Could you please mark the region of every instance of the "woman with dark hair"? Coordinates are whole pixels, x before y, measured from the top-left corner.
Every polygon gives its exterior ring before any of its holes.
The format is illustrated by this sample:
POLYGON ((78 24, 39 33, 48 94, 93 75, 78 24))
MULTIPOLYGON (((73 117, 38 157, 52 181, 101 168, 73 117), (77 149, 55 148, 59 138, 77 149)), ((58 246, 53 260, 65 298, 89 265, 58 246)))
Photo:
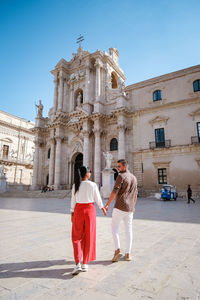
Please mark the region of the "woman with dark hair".
POLYGON ((74 251, 74 257, 76 265, 71 275, 76 275, 83 270, 84 272, 88 271, 88 262, 92 261, 96 259, 96 212, 94 202, 96 202, 99 208, 101 208, 105 216, 106 214, 100 194, 96 183, 89 181, 91 174, 91 172, 89 168, 85 166, 80 167, 80 168, 75 176, 75 182, 72 188, 71 209, 72 231, 72 240, 74 251), (83 256, 83 263, 81 267, 81 262, 83 256))

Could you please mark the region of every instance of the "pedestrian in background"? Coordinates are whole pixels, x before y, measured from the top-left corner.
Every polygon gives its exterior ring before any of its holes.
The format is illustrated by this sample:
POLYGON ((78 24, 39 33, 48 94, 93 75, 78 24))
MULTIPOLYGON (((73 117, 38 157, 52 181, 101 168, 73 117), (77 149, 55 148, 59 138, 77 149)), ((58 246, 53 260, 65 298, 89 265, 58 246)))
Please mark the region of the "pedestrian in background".
POLYGON ((190 200, 194 201, 192 202, 195 203, 195 201, 192 197, 191 199, 192 194, 192 190, 190 185, 188 185, 187 193, 188 201, 187 203, 190 203, 190 200))

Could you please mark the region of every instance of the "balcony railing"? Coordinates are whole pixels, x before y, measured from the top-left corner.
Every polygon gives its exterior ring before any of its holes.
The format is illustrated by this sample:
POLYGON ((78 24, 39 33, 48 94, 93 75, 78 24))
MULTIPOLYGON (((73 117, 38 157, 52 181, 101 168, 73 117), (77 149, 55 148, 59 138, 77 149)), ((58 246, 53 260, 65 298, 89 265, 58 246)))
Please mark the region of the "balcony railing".
POLYGON ((161 148, 167 148, 171 147, 171 140, 166 140, 162 142, 158 142, 152 141, 154 142, 149 142, 149 147, 150 149, 161 148))
POLYGON ((200 137, 196 136, 192 136, 191 139, 191 144, 199 144, 200 142, 200 137))

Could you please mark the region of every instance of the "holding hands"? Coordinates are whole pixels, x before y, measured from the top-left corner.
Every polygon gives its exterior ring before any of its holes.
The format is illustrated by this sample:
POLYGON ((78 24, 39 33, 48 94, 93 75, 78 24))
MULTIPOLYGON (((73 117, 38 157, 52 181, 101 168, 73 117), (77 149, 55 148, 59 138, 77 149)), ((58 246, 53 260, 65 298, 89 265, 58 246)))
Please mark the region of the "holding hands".
POLYGON ((109 207, 107 204, 103 209, 102 207, 102 210, 104 214, 104 216, 107 216, 108 211, 109 207))
POLYGON ((105 217, 107 214, 107 209, 106 211, 105 207, 103 207, 102 210, 104 214, 105 217))

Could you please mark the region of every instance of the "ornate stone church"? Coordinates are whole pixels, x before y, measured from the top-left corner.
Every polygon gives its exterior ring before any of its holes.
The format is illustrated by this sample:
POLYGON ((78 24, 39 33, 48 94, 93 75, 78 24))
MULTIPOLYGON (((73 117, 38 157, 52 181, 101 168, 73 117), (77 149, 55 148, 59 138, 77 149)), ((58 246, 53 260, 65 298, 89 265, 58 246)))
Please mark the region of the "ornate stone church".
POLYGON ((179 194, 184 193, 190 183, 194 192, 200 192, 200 65, 195 66, 130 85, 125 87, 125 75, 118 62, 119 54, 117 48, 110 48, 109 53, 98 50, 92 54, 79 47, 77 53, 73 53, 70 62, 62 58, 51 72, 54 77, 54 95, 53 106, 50 110, 47 119, 42 116, 42 102, 38 107, 38 113, 34 130, 35 136, 35 147, 33 188, 38 189, 47 184, 58 189, 70 189, 74 181, 74 175, 77 168, 83 164, 89 166, 92 171, 92 178, 100 187, 102 183, 102 171, 105 166, 105 158, 102 152, 110 152, 112 156, 111 167, 115 170, 117 160, 124 158, 128 160, 130 171, 134 173, 138 180, 139 190, 144 193, 159 191, 164 183, 176 185, 179 194))

